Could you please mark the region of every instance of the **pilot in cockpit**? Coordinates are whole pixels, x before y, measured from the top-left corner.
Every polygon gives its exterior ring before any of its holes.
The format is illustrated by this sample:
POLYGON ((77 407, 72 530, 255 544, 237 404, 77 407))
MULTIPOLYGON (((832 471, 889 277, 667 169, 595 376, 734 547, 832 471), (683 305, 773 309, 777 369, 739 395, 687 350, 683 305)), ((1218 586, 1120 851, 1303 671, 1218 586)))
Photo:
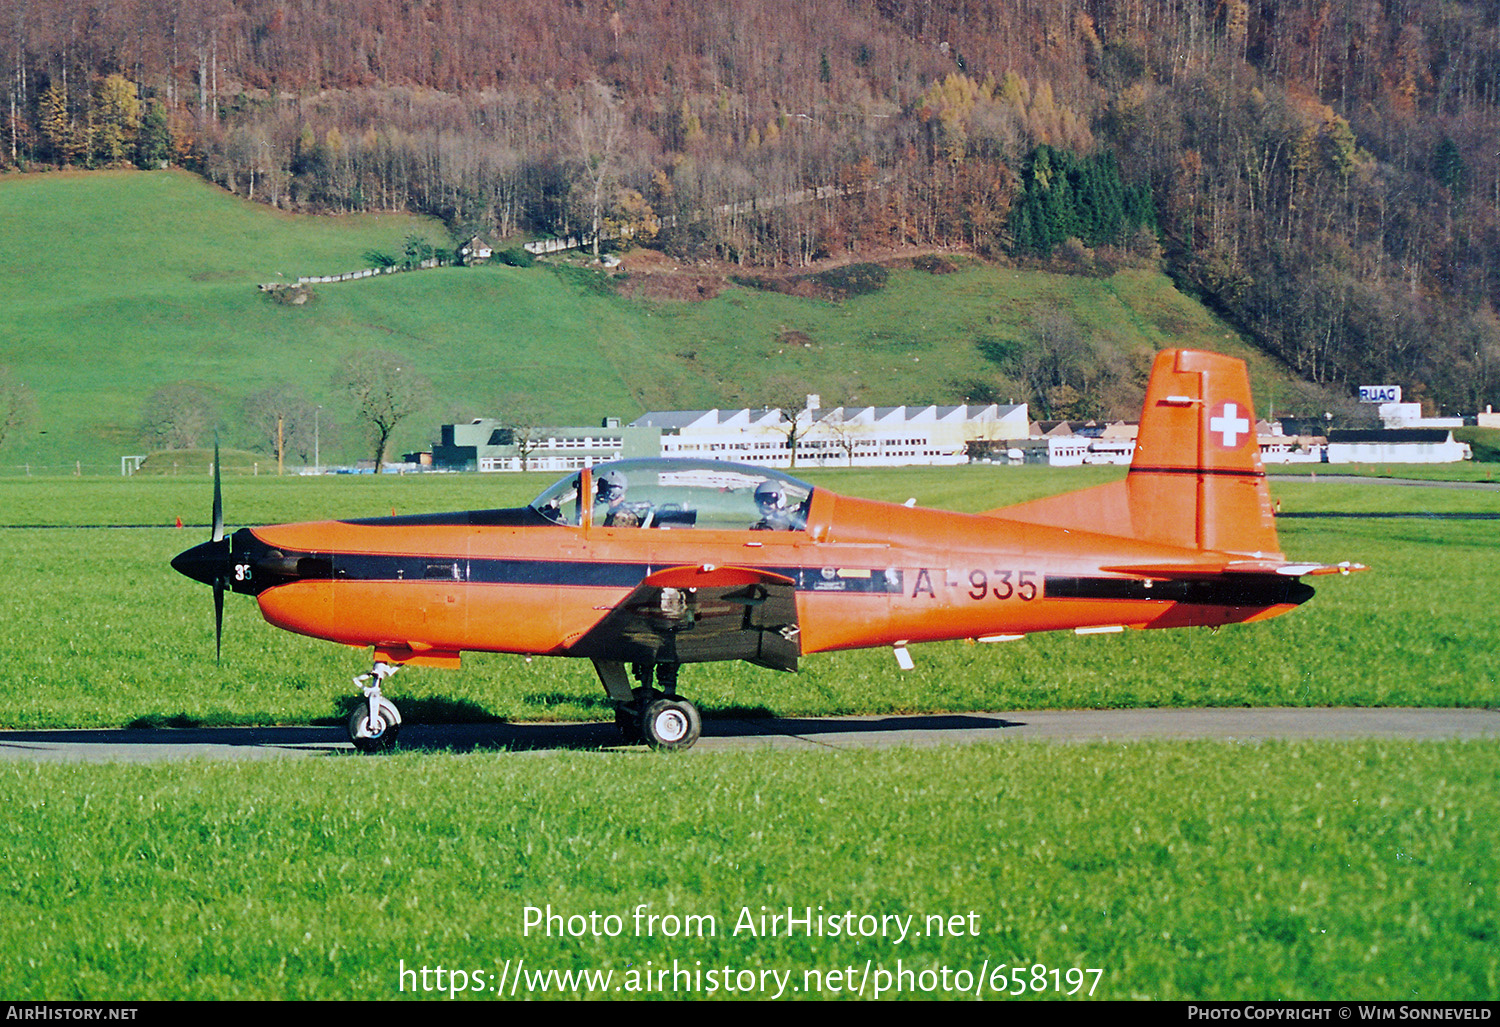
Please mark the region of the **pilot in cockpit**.
POLYGON ((786 492, 781 484, 769 479, 760 483, 755 490, 754 499, 761 518, 749 530, 775 530, 779 531, 792 530, 802 527, 800 510, 789 507, 786 492))
POLYGON ((597 521, 604 527, 638 527, 641 523, 640 515, 624 504, 627 482, 625 475, 617 470, 611 470, 600 476, 597 483, 596 494, 596 503, 607 504, 602 519, 597 521))

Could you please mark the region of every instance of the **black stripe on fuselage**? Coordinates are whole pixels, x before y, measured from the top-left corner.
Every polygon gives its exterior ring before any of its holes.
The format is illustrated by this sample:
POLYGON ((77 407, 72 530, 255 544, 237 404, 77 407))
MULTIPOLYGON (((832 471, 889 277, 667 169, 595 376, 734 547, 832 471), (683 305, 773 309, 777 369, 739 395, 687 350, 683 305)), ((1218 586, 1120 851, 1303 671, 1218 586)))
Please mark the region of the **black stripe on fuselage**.
POLYGON ((1264 607, 1287 604, 1299 604, 1312 597, 1314 589, 1297 579, 1271 574, 1237 574, 1210 578, 1165 580, 1129 578, 1080 577, 1048 575, 1045 580, 1045 593, 1048 598, 1063 599, 1145 601, 1166 601, 1200 605, 1235 607, 1264 607))
MULTIPOLYGON (((353 553, 313 553, 276 551, 255 539, 250 545, 238 545, 232 561, 252 568, 248 581, 236 576, 233 590, 253 594, 298 580, 371 581, 414 581, 573 587, 634 588, 652 573, 680 564, 621 563, 615 562, 398 555, 353 553)), ((760 569, 792 579, 801 591, 901 594, 904 580, 899 568, 858 569, 852 573, 821 567, 769 567, 760 569)))

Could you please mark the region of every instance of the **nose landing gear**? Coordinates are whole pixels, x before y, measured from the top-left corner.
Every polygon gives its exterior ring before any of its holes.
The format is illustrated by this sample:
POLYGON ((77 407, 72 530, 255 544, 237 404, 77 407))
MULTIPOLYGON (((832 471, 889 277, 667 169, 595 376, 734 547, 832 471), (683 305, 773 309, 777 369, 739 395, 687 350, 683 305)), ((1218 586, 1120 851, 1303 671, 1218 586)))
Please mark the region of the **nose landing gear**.
POLYGON ((348 730, 351 742, 361 752, 372 753, 388 750, 394 746, 401 724, 401 716, 395 704, 381 694, 382 682, 400 670, 400 665, 377 661, 370 673, 353 678, 355 684, 360 687, 365 701, 355 708, 348 719, 348 730))

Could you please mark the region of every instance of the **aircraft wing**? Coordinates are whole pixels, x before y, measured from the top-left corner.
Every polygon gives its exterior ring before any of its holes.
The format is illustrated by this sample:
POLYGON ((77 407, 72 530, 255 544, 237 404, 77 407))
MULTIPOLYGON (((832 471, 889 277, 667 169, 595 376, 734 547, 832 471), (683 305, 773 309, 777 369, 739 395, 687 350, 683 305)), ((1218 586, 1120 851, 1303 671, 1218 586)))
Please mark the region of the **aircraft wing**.
POLYGON ((740 659, 773 669, 795 671, 800 652, 794 582, 788 577, 750 568, 703 565, 668 568, 651 574, 589 630, 566 647, 569 655, 628 662, 685 663, 740 659))

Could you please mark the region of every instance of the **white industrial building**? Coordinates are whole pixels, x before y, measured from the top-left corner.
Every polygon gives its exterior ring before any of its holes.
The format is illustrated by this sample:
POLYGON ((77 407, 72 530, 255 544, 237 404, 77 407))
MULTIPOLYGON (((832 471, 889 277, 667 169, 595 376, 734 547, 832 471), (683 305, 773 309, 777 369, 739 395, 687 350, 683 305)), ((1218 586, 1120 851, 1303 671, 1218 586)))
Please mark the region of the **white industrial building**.
POLYGON ((1030 431, 1026 405, 851 407, 821 408, 817 396, 809 396, 807 405, 790 419, 781 409, 653 411, 631 422, 630 428, 661 430, 660 455, 726 460, 772 467, 863 467, 916 465, 952 465, 968 463, 967 444, 978 440, 1024 439, 1030 431), (794 465, 790 438, 796 435, 794 465))
POLYGON ((1327 448, 1327 463, 1441 463, 1462 461, 1471 458, 1470 447, 1465 443, 1456 441, 1451 429, 1442 427, 1392 428, 1380 430, 1332 430, 1329 434, 1327 448))

